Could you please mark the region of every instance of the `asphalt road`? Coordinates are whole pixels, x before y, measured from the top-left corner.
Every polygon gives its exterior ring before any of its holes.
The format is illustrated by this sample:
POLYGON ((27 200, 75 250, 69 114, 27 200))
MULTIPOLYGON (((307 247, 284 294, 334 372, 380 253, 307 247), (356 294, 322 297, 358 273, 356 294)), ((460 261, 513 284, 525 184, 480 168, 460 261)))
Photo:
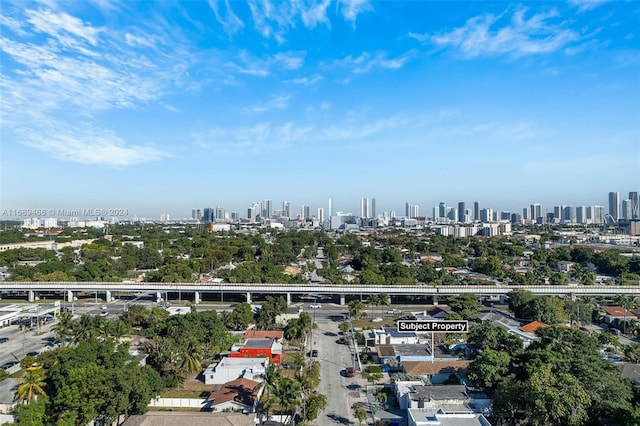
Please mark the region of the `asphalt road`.
POLYGON ((318 357, 321 367, 321 380, 318 391, 327 396, 327 407, 320 415, 315 423, 320 426, 353 425, 357 423, 352 413, 351 406, 358 401, 366 401, 366 381, 360 377, 358 372, 354 378, 347 378, 344 371, 347 366, 354 366, 353 355, 353 349, 350 345, 340 344, 336 342, 340 337, 338 325, 341 321, 340 316, 347 313, 347 309, 341 306, 325 305, 318 309, 309 309, 308 305, 303 305, 303 309, 315 317, 315 323, 317 327, 313 330, 311 342, 313 348, 318 350, 318 357))

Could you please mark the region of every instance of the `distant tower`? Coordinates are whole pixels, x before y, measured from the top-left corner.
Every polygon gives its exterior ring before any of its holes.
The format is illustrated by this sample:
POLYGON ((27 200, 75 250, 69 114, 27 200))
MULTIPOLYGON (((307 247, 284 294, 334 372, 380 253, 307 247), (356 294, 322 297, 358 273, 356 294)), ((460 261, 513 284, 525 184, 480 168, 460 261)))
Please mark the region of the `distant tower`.
POLYGON ((371 199, 370 208, 370 217, 372 218, 376 218, 376 199, 374 198, 371 199))
POLYGON ((461 222, 465 222, 465 218, 466 210, 465 202, 459 202, 458 205, 458 221, 461 222))
POLYGON ((479 221, 480 219, 480 205, 478 201, 474 202, 474 219, 475 221, 479 221))
POLYGON ((611 215, 613 219, 617 221, 620 217, 620 196, 619 192, 609 192, 609 215, 611 215))
POLYGON ((640 217, 640 213, 639 211, 640 207, 638 203, 639 203, 638 192, 634 191, 635 192, 629 192, 629 200, 631 200, 632 216, 632 218, 636 218, 640 217))
POLYGON ((328 216, 331 217, 332 215, 332 200, 330 197, 328 200, 328 216))
POLYGON ((321 224, 324 223, 325 219, 324 214, 324 209, 322 208, 318 208, 317 213, 318 219, 321 224))
POLYGON ((283 216, 290 219, 291 217, 291 202, 287 201, 284 201, 283 204, 283 216))
POLYGON ((272 215, 272 205, 271 200, 267 199, 266 198, 263 202, 262 211, 262 216, 265 218, 270 218, 272 215))
POLYGON ((363 218, 369 218, 369 202, 368 198, 363 198, 361 199, 360 212, 360 217, 363 218))

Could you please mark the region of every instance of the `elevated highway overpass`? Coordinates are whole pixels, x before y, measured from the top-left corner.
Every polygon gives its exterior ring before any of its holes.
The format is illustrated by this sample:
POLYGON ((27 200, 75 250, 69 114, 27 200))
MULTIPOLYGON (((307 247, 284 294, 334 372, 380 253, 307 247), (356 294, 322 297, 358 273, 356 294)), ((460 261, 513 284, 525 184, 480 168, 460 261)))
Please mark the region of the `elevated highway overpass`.
POLYGON ((26 292, 30 301, 35 300, 37 292, 59 292, 67 301, 72 301, 76 292, 104 293, 106 301, 110 301, 113 292, 155 292, 160 300, 162 293, 194 293, 194 303, 200 303, 202 293, 237 294, 245 294, 250 303, 252 294, 285 295, 290 303, 292 294, 311 294, 339 296, 342 304, 347 296, 364 296, 372 294, 386 293, 391 296, 432 296, 437 304, 437 296, 448 296, 469 293, 479 296, 504 296, 516 289, 522 289, 538 295, 551 295, 575 297, 580 296, 613 296, 619 294, 640 296, 640 286, 548 286, 467 286, 453 285, 449 286, 385 285, 347 285, 325 284, 281 284, 235 283, 200 284, 190 283, 156 283, 152 282, 136 283, 108 282, 1 282, 0 287, 0 296, 5 292, 26 292))

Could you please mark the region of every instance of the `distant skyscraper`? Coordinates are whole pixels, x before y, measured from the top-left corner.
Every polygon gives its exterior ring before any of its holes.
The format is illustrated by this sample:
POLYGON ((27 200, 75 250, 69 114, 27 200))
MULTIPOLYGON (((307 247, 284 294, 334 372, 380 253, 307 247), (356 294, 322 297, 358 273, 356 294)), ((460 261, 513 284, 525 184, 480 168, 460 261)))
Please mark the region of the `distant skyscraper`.
POLYGON ((332 200, 330 197, 328 200, 328 215, 330 218, 333 214, 332 207, 332 200))
POLYGON ((221 220, 226 218, 226 212, 224 208, 225 207, 220 207, 219 205, 216 209, 215 217, 217 220, 221 220))
POLYGON ((372 218, 376 218, 376 199, 374 198, 372 198, 370 204, 370 217, 372 218))
POLYGON ((530 205, 531 212, 530 213, 530 218, 532 221, 536 221, 540 218, 543 217, 543 212, 541 204, 537 203, 535 203, 530 205))
POLYGON ((466 210, 465 202, 459 202, 458 205, 458 221, 463 222, 465 222, 465 218, 466 210))
POLYGON ((258 219, 261 213, 261 207, 260 203, 256 202, 253 202, 251 206, 248 210, 248 219, 252 222, 256 222, 258 219))
POLYGON ((576 222, 580 224, 583 224, 587 223, 587 207, 585 206, 580 206, 576 207, 576 222))
POLYGON ((170 214, 161 214, 160 217, 160 221, 164 223, 169 222, 170 220, 170 214))
POLYGON ((441 218, 445 218, 447 215, 447 208, 445 202, 440 202, 438 208, 438 217, 441 218))
POLYGON ((318 219, 321 224, 325 221, 324 210, 323 208, 318 208, 317 213, 318 219))
POLYGON ((483 222, 489 222, 493 221, 493 209, 490 208, 480 209, 480 221, 483 222))
POLYGON ((478 201, 474 202, 474 219, 475 221, 479 221, 480 219, 480 205, 478 201))
POLYGON ((204 208, 204 213, 202 219, 205 222, 213 222, 215 218, 215 210, 212 208, 204 208))
POLYGON ((201 209, 192 209, 192 219, 194 220, 198 220, 198 221, 202 219, 202 213, 201 209))
POLYGON ((605 210, 605 206, 592 206, 592 217, 593 223, 597 224, 601 224, 604 223, 605 210))
POLYGON ((360 217, 363 218, 369 218, 369 199, 367 198, 363 198, 361 199, 360 210, 360 217))
POLYGON ((629 199, 627 199, 622 201, 621 217, 624 219, 628 219, 626 220, 632 219, 633 215, 632 210, 632 201, 629 199))
POLYGON ((631 200, 632 204, 632 218, 638 218, 640 215, 639 209, 640 211, 638 192, 634 191, 635 192, 629 192, 629 197, 627 197, 631 200))
POLYGON ((283 201, 283 216, 287 218, 291 218, 291 202, 287 201, 283 201))
POLYGON ((564 206, 563 209, 561 220, 564 222, 574 222, 576 221, 574 208, 570 206, 564 206))
POLYGON ((609 215, 611 215, 613 219, 617 221, 620 217, 620 196, 619 192, 609 192, 609 215))
POLYGON ((310 211, 310 207, 307 205, 302 205, 301 209, 301 213, 302 219, 306 221, 310 219, 311 218, 310 211))
POLYGON ((267 199, 266 198, 263 202, 262 209, 262 214, 263 218, 271 218, 272 214, 272 204, 271 200, 267 199))

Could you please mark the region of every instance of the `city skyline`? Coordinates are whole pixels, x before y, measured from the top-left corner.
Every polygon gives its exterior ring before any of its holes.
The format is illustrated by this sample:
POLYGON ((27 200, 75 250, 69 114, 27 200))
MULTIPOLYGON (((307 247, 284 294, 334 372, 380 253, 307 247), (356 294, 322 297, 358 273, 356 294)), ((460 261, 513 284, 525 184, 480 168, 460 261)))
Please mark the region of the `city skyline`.
POLYGON ((191 209, 223 206, 244 216, 252 202, 273 199, 272 211, 289 199, 296 214, 304 203, 314 215, 318 210, 360 212, 363 198, 377 200, 368 209, 404 213, 406 202, 418 206, 423 217, 442 201, 455 208, 462 200, 473 213, 475 200, 483 207, 519 213, 532 203, 540 203, 547 212, 557 205, 601 205, 609 212, 608 192, 620 192, 620 202, 640 186, 640 95, 640 57, 637 2, 578 1, 558 2, 369 2, 365 1, 307 2, 210 2, 3 2, 0 39, 3 62, 0 72, 1 107, 0 209, 125 209, 140 217, 189 217, 191 209))

